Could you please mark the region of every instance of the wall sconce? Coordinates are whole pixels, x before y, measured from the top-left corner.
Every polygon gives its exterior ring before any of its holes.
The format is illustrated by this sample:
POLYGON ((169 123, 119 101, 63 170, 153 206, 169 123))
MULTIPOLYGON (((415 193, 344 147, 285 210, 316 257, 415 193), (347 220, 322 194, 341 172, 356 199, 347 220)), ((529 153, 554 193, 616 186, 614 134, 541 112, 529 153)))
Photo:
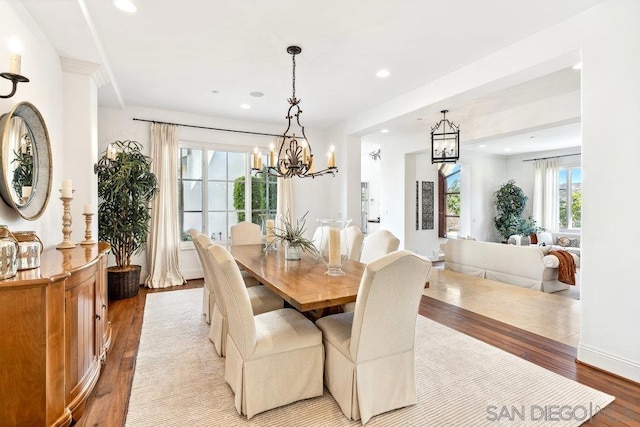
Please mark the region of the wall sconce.
POLYGON ((0 76, 11 81, 13 85, 11 92, 7 95, 0 95, 0 98, 11 98, 16 92, 18 83, 29 82, 28 78, 21 75, 21 55, 20 57, 21 46, 20 41, 16 37, 12 37, 9 42, 11 53, 9 60, 9 71, 7 72, 0 73, 0 76))
POLYGON ((442 110, 443 117, 431 130, 431 148, 432 164, 437 163, 455 163, 459 158, 459 125, 454 124, 445 117, 448 110, 442 110))

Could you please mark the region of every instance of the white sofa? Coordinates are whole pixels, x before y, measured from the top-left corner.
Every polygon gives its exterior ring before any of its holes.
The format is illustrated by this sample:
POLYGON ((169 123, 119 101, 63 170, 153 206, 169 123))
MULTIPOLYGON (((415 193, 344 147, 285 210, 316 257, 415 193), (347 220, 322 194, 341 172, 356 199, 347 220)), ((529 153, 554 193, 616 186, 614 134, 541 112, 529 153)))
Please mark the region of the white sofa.
POLYGON ((549 293, 568 289, 569 285, 558 281, 558 273, 557 268, 559 264, 558 257, 551 255, 545 255, 549 249, 532 246, 516 246, 497 243, 452 239, 445 244, 444 268, 453 271, 549 293))
POLYGON ((581 236, 579 233, 561 232, 555 232, 551 233, 547 232, 537 232, 538 245, 543 242, 553 250, 564 250, 575 255, 576 264, 579 268, 580 265, 581 247, 581 236))

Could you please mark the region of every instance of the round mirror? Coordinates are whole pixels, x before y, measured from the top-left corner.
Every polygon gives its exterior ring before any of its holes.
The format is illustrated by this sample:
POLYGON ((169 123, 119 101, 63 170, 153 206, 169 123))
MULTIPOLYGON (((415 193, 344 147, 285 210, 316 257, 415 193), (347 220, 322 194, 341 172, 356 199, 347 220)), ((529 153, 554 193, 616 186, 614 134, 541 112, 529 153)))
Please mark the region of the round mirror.
POLYGON ((51 153, 48 133, 44 121, 35 106, 27 102, 23 102, 18 104, 8 113, 0 117, 0 133, 2 144, 0 152, 0 166, 2 170, 2 177, 0 184, 0 194, 6 203, 13 207, 24 219, 33 220, 41 216, 48 202, 51 185, 51 153))

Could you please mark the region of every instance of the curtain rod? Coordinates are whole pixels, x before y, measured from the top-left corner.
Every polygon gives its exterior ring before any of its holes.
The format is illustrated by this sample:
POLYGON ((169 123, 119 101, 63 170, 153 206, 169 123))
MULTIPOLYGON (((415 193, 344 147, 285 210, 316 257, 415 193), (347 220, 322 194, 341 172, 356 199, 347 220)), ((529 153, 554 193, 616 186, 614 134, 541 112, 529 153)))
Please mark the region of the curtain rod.
POLYGON ((209 130, 238 133, 256 135, 264 136, 283 137, 281 135, 266 133, 248 131, 229 129, 209 127, 204 126, 184 124, 167 122, 143 119, 134 118, 131 120, 153 123, 173 125, 178 126, 209 130))
POLYGON ((577 153, 573 154, 569 154, 554 156, 539 158, 529 159, 521 160, 524 162, 528 162, 538 160, 542 160, 558 158, 564 157, 575 156, 579 156, 582 154, 580 153, 577 153))

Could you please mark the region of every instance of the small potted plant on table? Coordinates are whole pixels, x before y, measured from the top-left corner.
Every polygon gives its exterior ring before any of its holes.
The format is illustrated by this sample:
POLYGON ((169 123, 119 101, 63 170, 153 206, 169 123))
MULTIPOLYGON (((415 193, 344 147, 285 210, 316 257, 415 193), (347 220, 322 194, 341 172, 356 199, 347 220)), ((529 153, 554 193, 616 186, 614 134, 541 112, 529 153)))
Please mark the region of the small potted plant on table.
POLYGON ((277 244, 277 242, 282 242, 285 249, 285 258, 288 260, 300 260, 302 252, 309 252, 317 257, 317 250, 312 241, 304 237, 306 230, 305 226, 308 210, 301 218, 297 220, 294 226, 288 213, 279 217, 276 221, 281 226, 275 226, 273 232, 274 239, 270 244, 271 246, 277 244))

